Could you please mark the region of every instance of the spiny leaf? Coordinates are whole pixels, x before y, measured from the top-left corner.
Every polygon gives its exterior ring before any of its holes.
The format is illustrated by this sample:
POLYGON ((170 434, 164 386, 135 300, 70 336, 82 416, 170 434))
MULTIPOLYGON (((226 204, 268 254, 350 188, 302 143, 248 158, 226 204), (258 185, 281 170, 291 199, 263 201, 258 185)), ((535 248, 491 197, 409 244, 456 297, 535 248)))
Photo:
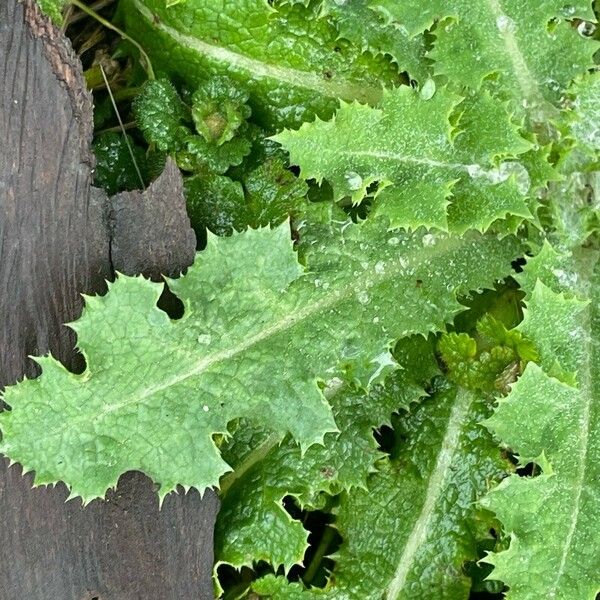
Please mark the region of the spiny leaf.
MULTIPOLYGON (((336 518, 336 525, 344 541, 334 558, 336 564, 326 590, 311 589, 300 594, 299 598, 307 597, 352 600, 415 600, 435 597, 468 599, 471 583, 462 568, 466 561, 477 560, 477 541, 486 536, 491 522, 474 504, 493 480, 501 477, 506 467, 490 437, 478 422, 490 412, 485 398, 445 385, 430 398, 415 407, 411 415, 404 415, 395 420, 396 444, 389 459, 380 464, 378 472, 370 477, 368 489, 343 494, 336 518)), ((293 597, 302 590, 297 586, 288 587, 283 580, 268 578, 254 583, 253 590, 278 600, 293 597)))
POLYGON ((400 25, 408 31, 411 36, 421 33, 430 28, 438 18, 444 15, 448 3, 443 0, 430 0, 425 3, 412 0, 401 2, 394 0, 369 0, 370 7, 384 16, 388 22, 394 22, 400 25))
POLYGON ((586 72, 593 64, 592 56, 598 47, 597 43, 583 38, 570 20, 577 19, 595 21, 591 0, 543 0, 527 3, 516 0, 457 0, 426 2, 427 6, 415 1, 374 0, 373 6, 413 33, 424 31, 436 20, 442 20, 435 30, 435 45, 429 55, 434 61, 434 72, 447 76, 453 83, 477 89, 488 76, 494 75, 500 95, 513 99, 515 109, 526 112, 533 121, 544 122, 548 116, 558 113, 554 107, 575 77, 586 72))
POLYGON ((251 566, 254 561, 263 560, 277 568, 282 564, 287 571, 295 564, 301 563, 307 546, 308 533, 300 522, 292 519, 282 506, 283 496, 290 495, 296 498, 302 507, 320 508, 320 496, 324 493, 335 495, 343 490, 366 489, 367 478, 383 455, 378 449, 373 434, 373 429, 389 423, 392 412, 406 407, 425 393, 414 378, 427 380, 431 376, 432 368, 427 359, 427 344, 423 338, 410 341, 420 353, 421 363, 413 365, 404 364, 402 369, 391 375, 384 386, 378 386, 369 394, 334 379, 326 391, 340 433, 326 434, 323 446, 312 446, 303 455, 299 447, 290 439, 282 441, 276 435, 267 436, 245 426, 238 428, 230 445, 224 451, 224 456, 235 465, 235 472, 223 479, 221 490, 222 503, 216 530, 216 557, 218 562, 226 562, 236 567, 251 566))
POLYGON ((349 223, 320 231, 320 240, 331 236, 331 244, 306 251, 312 273, 304 276, 292 250, 287 223, 274 230, 253 230, 224 239, 209 238, 208 245, 185 276, 170 282, 171 289, 182 301, 186 310, 183 319, 174 322, 155 305, 163 287, 140 278, 119 277, 106 296, 87 298, 84 316, 73 325, 88 366, 82 375, 73 375, 51 357, 39 359, 43 376, 7 389, 3 400, 13 409, 0 415, 3 437, 0 449, 27 470, 36 470, 36 483, 65 482, 86 501, 102 495, 126 470, 141 470, 159 484, 161 497, 180 484, 202 490, 215 484, 228 469, 211 439, 215 433, 225 433, 231 419, 245 417, 282 435, 290 431, 304 450, 337 428, 316 381, 347 373, 366 384, 377 379, 391 363, 388 349, 391 341, 410 334, 439 330, 460 308, 455 294, 484 286, 507 274, 519 247, 515 239, 474 236, 456 239, 443 236, 423 247, 423 233, 391 235, 385 223, 370 222, 358 227, 349 223))
POLYGON ((570 123, 571 133, 579 144, 594 151, 600 150, 600 73, 596 71, 586 75, 575 82, 570 91, 574 99, 572 108, 568 112, 570 123))
MULTIPOLYGON (((571 263, 573 270, 571 277, 555 276, 556 254, 545 248, 533 267, 538 275, 553 285, 568 286, 571 298, 551 290, 539 278, 530 294, 527 314, 521 329, 526 330, 540 350, 541 366, 530 363, 505 400, 501 400, 494 415, 485 423, 502 441, 516 452, 522 465, 535 461, 542 469, 542 474, 533 478, 509 477, 483 501, 485 505, 495 511, 511 538, 510 549, 485 559, 496 567, 491 576, 504 582, 510 587, 507 599, 518 600, 540 598, 593 599, 600 590, 599 561, 600 549, 593 524, 597 518, 597 499, 600 493, 600 447, 598 443, 600 428, 600 413, 596 402, 599 374, 598 349, 600 332, 599 301, 599 272, 596 253, 588 250, 571 263), (550 260, 548 266, 542 265, 545 256, 550 260), (551 374, 558 374, 565 382, 560 381, 551 374), (570 371, 575 371, 575 376, 566 378, 570 371)), ((567 265, 566 257, 560 264, 567 265)))
POLYGON ((494 220, 510 214, 526 217, 530 215, 522 193, 529 189, 527 171, 516 162, 506 162, 498 167, 495 161, 500 157, 513 157, 528 150, 531 145, 519 136, 503 107, 486 93, 461 103, 461 99, 443 88, 426 101, 408 86, 385 92, 379 109, 355 104, 343 105, 331 121, 306 124, 297 131, 286 131, 274 137, 290 152, 290 162, 301 166, 303 178, 326 179, 333 185, 336 199, 349 195, 356 204, 364 198, 373 184, 380 184, 375 198, 374 213, 389 216, 392 226, 413 228, 424 226, 463 232, 470 228, 486 230, 494 220), (457 132, 452 130, 449 117, 460 110, 461 114, 457 132), (522 176, 526 179, 522 190, 522 176))
POLYGON ((400 71, 406 71, 412 79, 422 81, 426 79, 429 70, 425 60, 425 39, 421 36, 410 36, 406 29, 384 22, 383 18, 369 7, 369 0, 346 0, 342 2, 334 0, 322 0, 323 13, 333 19, 341 36, 355 43, 357 47, 377 53, 389 54, 394 60, 400 71))

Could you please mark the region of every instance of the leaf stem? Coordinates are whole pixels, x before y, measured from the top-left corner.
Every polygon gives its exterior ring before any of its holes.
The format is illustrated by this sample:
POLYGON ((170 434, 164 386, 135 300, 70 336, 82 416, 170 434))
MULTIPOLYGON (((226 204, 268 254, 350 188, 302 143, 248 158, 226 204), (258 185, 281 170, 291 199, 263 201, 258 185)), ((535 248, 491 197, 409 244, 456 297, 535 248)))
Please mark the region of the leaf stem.
POLYGON ((123 31, 111 23, 91 8, 82 3, 80 0, 69 0, 70 4, 76 7, 99 22, 105 27, 115 32, 123 39, 134 45, 140 53, 142 60, 141 62, 150 80, 154 80, 155 76, 150 59, 145 51, 139 43, 123 31))
POLYGON ((275 446, 281 442, 282 438, 279 434, 275 433, 271 435, 262 443, 249 453, 247 457, 234 470, 223 477, 220 484, 219 494, 223 499, 228 491, 235 482, 241 477, 253 466, 264 458, 275 446))
POLYGON ((123 137, 130 155, 143 190, 145 186, 144 180, 142 176, 130 143, 121 117, 115 100, 103 67, 100 64, 100 70, 103 78, 114 110, 118 120, 119 126, 122 131, 123 137))
MULTIPOLYGON (((64 24, 65 28, 70 26, 84 18, 85 14, 77 13, 70 15, 64 19, 65 23, 64 24)), ((108 6, 114 2, 114 0, 99 0, 96 2, 87 8, 89 8, 94 11, 97 12, 108 6)))
POLYGON ((326 526, 325 530, 315 553, 302 579, 304 584, 308 587, 313 580, 331 543, 335 539, 336 530, 330 526, 326 526))

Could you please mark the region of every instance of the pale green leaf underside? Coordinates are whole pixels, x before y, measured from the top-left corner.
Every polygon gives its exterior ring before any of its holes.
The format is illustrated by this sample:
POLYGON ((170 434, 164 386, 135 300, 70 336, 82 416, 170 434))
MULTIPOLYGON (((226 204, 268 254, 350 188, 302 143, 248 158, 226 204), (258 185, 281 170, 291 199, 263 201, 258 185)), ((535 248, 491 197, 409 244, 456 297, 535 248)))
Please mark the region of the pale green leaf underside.
POLYGON ((86 501, 102 495, 127 470, 141 470, 159 484, 162 496, 180 484, 201 490, 217 484, 221 475, 229 469, 214 445, 212 435, 225 432, 231 419, 245 417, 278 433, 291 433, 304 449, 322 440, 325 433, 337 430, 330 409, 316 383, 347 371, 367 385, 378 378, 389 364, 389 343, 406 335, 440 330, 460 308, 455 294, 488 285, 510 273, 510 263, 520 252, 514 237, 499 241, 491 236, 467 236, 462 239, 388 233, 387 223, 368 222, 360 226, 348 224, 330 225, 330 242, 308 254, 313 272, 304 276, 293 251, 287 223, 273 230, 253 230, 224 239, 212 237, 187 274, 169 284, 186 309, 183 318, 174 322, 155 305, 163 286, 138 278, 120 276, 105 297, 87 298, 83 317, 73 325, 88 366, 82 375, 73 375, 51 357, 40 359, 43 376, 6 389, 4 399, 13 409, 0 415, 1 451, 36 474, 37 484, 63 481, 86 501))
POLYGON ((408 86, 385 92, 379 108, 356 104, 343 104, 331 121, 305 124, 297 131, 285 131, 275 137, 290 153, 291 162, 300 166, 303 178, 326 179, 333 185, 336 199, 349 195, 356 203, 366 196, 370 185, 379 183, 373 213, 386 215, 394 227, 430 227, 461 232, 471 228, 485 230, 496 220, 509 214, 525 217, 531 216, 523 198, 529 187, 526 180, 524 190, 516 175, 528 177, 524 168, 517 163, 509 162, 497 167, 498 158, 514 157, 527 151, 530 145, 520 137, 502 105, 485 93, 461 103, 461 99, 444 89, 438 91, 427 101, 408 86), (449 119, 452 113, 461 114, 457 132, 452 130, 449 119))
POLYGON ((491 577, 504 581, 510 588, 507 598, 518 600, 549 598, 564 600, 593 600, 600 589, 600 545, 598 541, 598 499, 600 495, 600 456, 599 359, 598 355, 600 328, 598 267, 592 275, 588 268, 598 259, 592 251, 583 251, 576 260, 561 256, 546 246, 525 270, 527 286, 530 270, 540 277, 532 290, 522 328, 539 348, 542 367, 530 363, 505 400, 500 401, 495 413, 486 423, 493 432, 519 455, 521 463, 536 462, 542 467, 542 474, 534 478, 510 477, 486 498, 484 504, 496 512, 511 538, 510 549, 485 559, 496 567, 491 577), (551 290, 542 280, 556 289, 567 291, 569 296, 551 290))
POLYGON ((478 520, 475 502, 504 471, 499 451, 478 422, 490 412, 486 401, 469 392, 446 388, 413 409, 412 414, 401 418, 394 425, 400 440, 390 459, 383 462, 378 473, 370 477, 368 490, 357 490, 342 496, 335 524, 345 542, 335 556, 335 568, 326 590, 307 590, 302 593, 298 586, 288 586, 281 580, 268 578, 255 584, 254 590, 280 600, 295 597, 331 598, 338 600, 413 600, 439 598, 467 599, 471 583, 462 570, 465 561, 477 559, 476 543, 490 525, 478 520))

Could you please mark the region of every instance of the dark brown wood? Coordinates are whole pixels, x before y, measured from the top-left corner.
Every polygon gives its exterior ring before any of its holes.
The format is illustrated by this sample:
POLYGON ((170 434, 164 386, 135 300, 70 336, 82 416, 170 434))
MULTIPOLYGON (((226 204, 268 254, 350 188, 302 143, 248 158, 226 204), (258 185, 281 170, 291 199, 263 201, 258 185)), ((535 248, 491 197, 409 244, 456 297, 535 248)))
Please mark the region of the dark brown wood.
MULTIPOLYGON (((94 162, 90 147, 92 132, 92 107, 79 64, 66 39, 38 11, 33 1, 0 0, 0 243, 0 387, 38 373, 27 355, 51 352, 72 369, 82 368, 82 359, 73 349, 73 333, 61 324, 75 319, 81 310, 81 293, 102 292, 115 267, 127 273, 142 272, 156 278, 160 272, 176 274, 187 267, 193 258, 194 238, 185 212, 180 175, 172 163, 146 193, 123 194, 109 201, 103 193, 91 186, 94 162)), ((172 600, 212 599, 213 528, 219 501, 211 491, 201 500, 196 492, 167 498, 161 511, 150 481, 139 472, 123 476, 116 491, 109 493, 106 502, 96 501, 84 509, 78 501, 66 502, 66 487, 31 489, 31 476, 22 477, 19 466, 8 467, 5 459, 0 460, 0 600, 172 600)))
POLYGON ((124 192, 111 198, 111 258, 114 269, 128 275, 140 273, 159 281, 162 275, 178 276, 183 268, 192 264, 195 255, 196 239, 187 214, 183 192, 183 181, 180 173, 173 160, 168 160, 164 172, 144 193, 136 192, 124 192))

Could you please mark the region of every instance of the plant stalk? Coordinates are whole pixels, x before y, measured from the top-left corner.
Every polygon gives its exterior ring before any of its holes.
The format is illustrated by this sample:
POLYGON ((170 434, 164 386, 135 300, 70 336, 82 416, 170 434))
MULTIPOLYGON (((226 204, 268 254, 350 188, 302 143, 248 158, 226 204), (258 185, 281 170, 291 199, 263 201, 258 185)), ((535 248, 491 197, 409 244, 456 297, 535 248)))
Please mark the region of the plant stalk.
POLYGON ((123 39, 134 45, 140 53, 142 59, 142 63, 149 79, 154 81, 155 75, 150 60, 147 54, 140 44, 120 29, 111 23, 92 9, 84 4, 79 0, 69 0, 71 4, 96 20, 105 27, 115 32, 123 39))
POLYGON ((335 529, 330 526, 326 526, 325 530, 315 553, 302 579, 304 583, 307 587, 311 584, 326 554, 329 547, 335 536, 335 529))

